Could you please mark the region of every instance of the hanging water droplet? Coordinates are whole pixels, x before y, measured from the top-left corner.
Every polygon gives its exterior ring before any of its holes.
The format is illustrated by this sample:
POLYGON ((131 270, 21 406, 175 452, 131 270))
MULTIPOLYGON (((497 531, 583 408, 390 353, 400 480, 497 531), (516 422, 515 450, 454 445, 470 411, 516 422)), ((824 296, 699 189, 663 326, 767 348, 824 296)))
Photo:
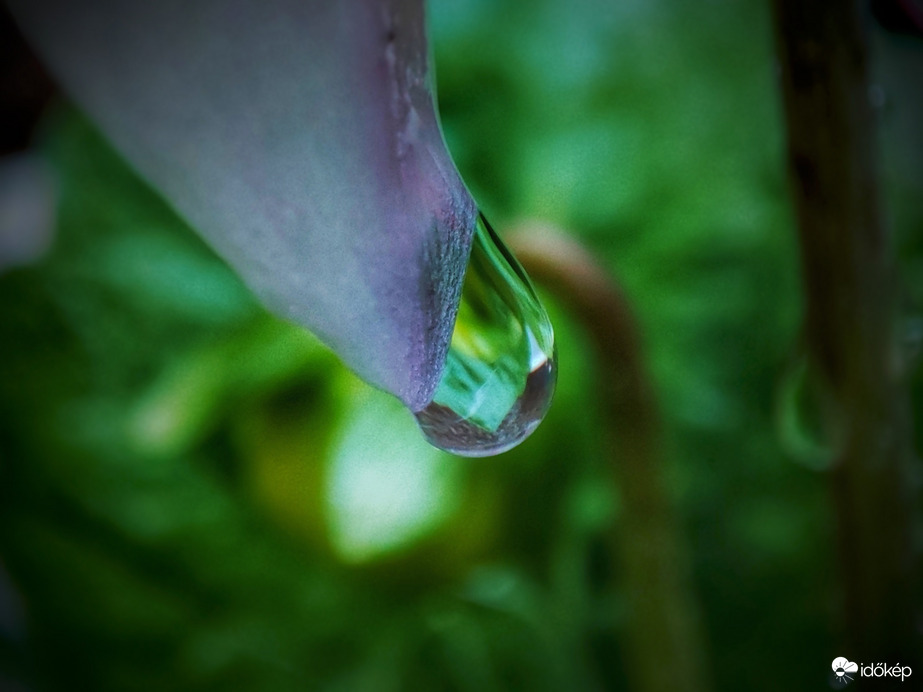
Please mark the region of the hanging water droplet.
POLYGON ((905 317, 901 322, 901 332, 899 336, 899 347, 900 351, 899 368, 904 377, 910 377, 916 368, 920 366, 921 358, 923 358, 923 317, 915 315, 905 317))
POLYGON ((830 468, 839 453, 843 432, 842 418, 833 395, 804 355, 800 355, 789 367, 780 384, 778 404, 777 422, 781 446, 795 461, 809 468, 820 471, 830 468))
POLYGON ((556 356, 552 326, 523 269, 495 234, 483 215, 479 215, 450 348, 439 385, 431 403, 415 414, 420 427, 428 441, 436 447, 464 456, 487 456, 501 453, 520 443, 539 425, 550 404, 556 383, 556 356))

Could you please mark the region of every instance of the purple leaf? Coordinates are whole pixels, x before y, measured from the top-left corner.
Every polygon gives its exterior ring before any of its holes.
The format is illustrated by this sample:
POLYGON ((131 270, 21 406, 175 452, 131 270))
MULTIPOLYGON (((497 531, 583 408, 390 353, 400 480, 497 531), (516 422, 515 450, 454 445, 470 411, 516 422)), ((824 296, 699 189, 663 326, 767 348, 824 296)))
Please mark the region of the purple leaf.
POLYGON ((126 0, 12 0, 13 11, 59 80, 130 162, 245 280, 271 310, 312 330, 364 379, 398 396, 412 411, 432 400, 450 340, 477 211, 447 152, 439 126, 429 77, 422 0, 227 0, 134 2, 126 0))

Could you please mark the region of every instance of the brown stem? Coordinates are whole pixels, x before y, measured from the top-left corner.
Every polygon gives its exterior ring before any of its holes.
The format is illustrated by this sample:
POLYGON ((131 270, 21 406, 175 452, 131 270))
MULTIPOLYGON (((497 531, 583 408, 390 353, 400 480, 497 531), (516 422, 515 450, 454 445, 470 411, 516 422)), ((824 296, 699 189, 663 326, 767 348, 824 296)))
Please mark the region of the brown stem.
POLYGON ((699 692, 708 689, 704 649, 699 613, 690 583, 688 558, 663 478, 654 393, 644 365, 637 326, 627 300, 612 279, 578 243, 547 226, 532 225, 506 237, 531 278, 552 293, 581 324, 591 339, 600 375, 598 397, 607 426, 606 452, 621 501, 615 549, 622 567, 622 586, 629 609, 626 630, 627 659, 632 688, 639 692, 660 692, 667 689, 699 692))
POLYGON ((889 661, 918 654, 919 640, 913 624, 917 613, 913 596, 915 567, 911 542, 912 494, 908 469, 911 453, 908 395, 900 380, 898 346, 895 342, 895 263, 891 240, 881 219, 873 115, 869 100, 867 39, 859 0, 774 0, 775 24, 788 136, 788 156, 798 227, 806 305, 804 329, 809 361, 830 395, 842 434, 830 480, 835 509, 844 593, 843 610, 848 654, 863 660, 889 661))

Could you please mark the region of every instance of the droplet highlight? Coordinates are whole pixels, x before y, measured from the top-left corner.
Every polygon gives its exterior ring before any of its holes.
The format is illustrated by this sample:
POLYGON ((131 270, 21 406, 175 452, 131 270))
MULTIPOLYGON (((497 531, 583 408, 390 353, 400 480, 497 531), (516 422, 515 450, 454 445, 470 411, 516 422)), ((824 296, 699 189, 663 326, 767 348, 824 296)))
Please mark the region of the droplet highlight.
POLYGON ((549 319, 524 271, 481 214, 478 219, 449 352, 438 387, 431 403, 414 415, 426 439, 435 446, 458 455, 476 457, 499 454, 517 445, 536 429, 549 408, 555 388, 557 369, 553 329, 549 319))

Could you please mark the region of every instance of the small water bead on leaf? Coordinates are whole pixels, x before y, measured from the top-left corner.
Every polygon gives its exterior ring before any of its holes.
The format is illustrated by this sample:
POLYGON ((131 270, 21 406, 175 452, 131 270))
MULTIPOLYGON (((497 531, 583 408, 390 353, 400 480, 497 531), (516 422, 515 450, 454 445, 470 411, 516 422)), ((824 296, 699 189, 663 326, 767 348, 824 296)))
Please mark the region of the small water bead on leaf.
POLYGON ((425 437, 434 446, 462 456, 487 456, 501 453, 519 444, 538 426, 548 410, 555 388, 557 370, 553 328, 524 271, 481 214, 478 220, 449 351, 439 384, 432 401, 415 415, 425 437))

